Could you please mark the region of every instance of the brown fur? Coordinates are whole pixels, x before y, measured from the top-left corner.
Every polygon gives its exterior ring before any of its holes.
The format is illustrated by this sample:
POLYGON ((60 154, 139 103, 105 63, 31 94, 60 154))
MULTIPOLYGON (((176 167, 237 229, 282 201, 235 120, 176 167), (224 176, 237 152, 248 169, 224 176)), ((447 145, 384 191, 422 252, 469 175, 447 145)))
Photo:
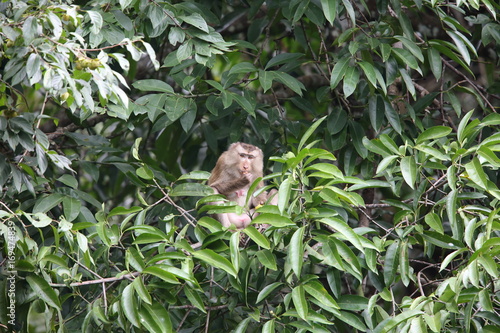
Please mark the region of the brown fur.
MULTIPOLYGON (((208 185, 214 188, 215 192, 225 195, 228 199, 249 210, 247 214, 239 215, 233 213, 223 214, 218 214, 215 216, 226 228, 232 224, 239 228, 245 228, 251 221, 251 215, 256 206, 263 204, 267 201, 267 193, 264 192, 257 197, 253 197, 250 202, 246 204, 246 198, 249 188, 256 179, 263 176, 263 154, 260 148, 250 144, 237 142, 230 145, 227 151, 221 154, 208 180, 208 185)), ((257 186, 258 189, 264 186, 262 180, 257 186)))

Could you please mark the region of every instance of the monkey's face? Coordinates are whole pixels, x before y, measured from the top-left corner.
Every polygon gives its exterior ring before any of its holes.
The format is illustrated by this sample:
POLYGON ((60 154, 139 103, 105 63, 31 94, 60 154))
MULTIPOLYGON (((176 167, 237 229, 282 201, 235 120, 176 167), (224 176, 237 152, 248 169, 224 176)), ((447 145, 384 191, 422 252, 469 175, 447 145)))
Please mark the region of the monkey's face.
POLYGON ((239 155, 239 162, 240 160, 239 169, 241 174, 245 175, 253 172, 253 165, 256 158, 255 154, 249 153, 240 152, 239 155))

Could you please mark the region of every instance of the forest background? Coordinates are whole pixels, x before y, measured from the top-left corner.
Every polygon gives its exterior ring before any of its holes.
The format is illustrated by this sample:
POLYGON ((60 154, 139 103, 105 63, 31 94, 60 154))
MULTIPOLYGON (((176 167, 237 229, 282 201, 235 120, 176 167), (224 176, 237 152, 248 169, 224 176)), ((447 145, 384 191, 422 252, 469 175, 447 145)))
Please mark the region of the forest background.
POLYGON ((499 182, 500 153, 499 4, 489 0, 260 0, 194 1, 120 0, 100 1, 0 1, 0 264, 0 331, 57 332, 500 332, 500 197, 499 182), (265 154, 265 189, 279 188, 278 204, 261 206, 255 224, 243 230, 227 230, 208 214, 238 211, 230 202, 216 208, 206 180, 219 155, 236 140, 260 146, 265 154), (262 232, 257 228, 262 222, 271 226, 262 232))

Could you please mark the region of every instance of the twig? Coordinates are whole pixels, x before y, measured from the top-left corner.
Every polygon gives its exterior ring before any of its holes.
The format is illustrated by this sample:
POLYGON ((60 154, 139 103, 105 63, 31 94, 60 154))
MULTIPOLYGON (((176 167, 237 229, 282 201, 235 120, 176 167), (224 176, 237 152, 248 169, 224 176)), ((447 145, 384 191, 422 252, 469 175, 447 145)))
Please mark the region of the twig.
POLYGON ((162 193, 165 196, 154 204, 154 205, 158 203, 158 202, 165 201, 171 205, 178 211, 179 211, 184 218, 194 227, 196 227, 195 223, 196 219, 183 208, 176 204, 172 199, 167 192, 165 192, 163 188, 159 185, 156 179, 152 179, 157 187, 162 193))
POLYGON ((69 285, 65 284, 53 283, 49 283, 50 286, 55 287, 77 287, 86 285, 99 284, 107 283, 111 282, 120 281, 126 279, 138 277, 137 276, 141 273, 137 272, 132 272, 134 273, 129 273, 121 276, 119 277, 115 277, 103 278, 95 280, 90 280, 79 282, 70 283, 69 285))

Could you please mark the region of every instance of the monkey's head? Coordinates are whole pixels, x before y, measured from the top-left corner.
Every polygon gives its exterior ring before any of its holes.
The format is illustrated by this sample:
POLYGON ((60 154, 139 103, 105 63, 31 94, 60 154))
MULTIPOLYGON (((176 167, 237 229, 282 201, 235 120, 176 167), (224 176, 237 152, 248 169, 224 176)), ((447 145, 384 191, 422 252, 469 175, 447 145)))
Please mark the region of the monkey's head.
POLYGON ((239 172, 243 175, 250 175, 252 179, 255 179, 262 176, 263 162, 263 155, 261 149, 253 145, 239 142, 231 144, 228 150, 232 155, 230 160, 233 161, 239 172))

